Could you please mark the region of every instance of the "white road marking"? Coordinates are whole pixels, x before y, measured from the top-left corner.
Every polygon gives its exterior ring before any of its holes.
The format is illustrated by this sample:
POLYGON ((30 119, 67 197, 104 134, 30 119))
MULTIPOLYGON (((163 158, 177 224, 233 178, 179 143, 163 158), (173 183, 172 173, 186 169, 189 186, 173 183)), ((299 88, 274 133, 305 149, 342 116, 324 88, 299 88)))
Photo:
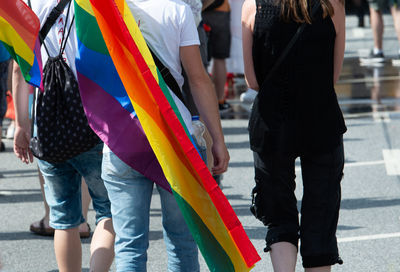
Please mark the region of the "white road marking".
POLYGON ((385 123, 389 123, 391 121, 390 116, 388 112, 373 112, 372 114, 374 121, 380 123, 384 122, 385 123))
POLYGON ((360 28, 354 28, 353 30, 352 28, 352 33, 355 39, 356 38, 362 38, 366 36, 365 33, 364 29, 360 28))
POLYGON ((393 233, 379 234, 371 235, 359 236, 342 238, 338 238, 338 243, 342 243, 358 241, 376 240, 380 239, 397 238, 399 238, 400 236, 400 232, 396 232, 398 233, 393 233))
POLYGON ((400 149, 384 149, 382 151, 385 163, 386 171, 387 171, 387 175, 393 176, 396 175, 400 175, 400 149))

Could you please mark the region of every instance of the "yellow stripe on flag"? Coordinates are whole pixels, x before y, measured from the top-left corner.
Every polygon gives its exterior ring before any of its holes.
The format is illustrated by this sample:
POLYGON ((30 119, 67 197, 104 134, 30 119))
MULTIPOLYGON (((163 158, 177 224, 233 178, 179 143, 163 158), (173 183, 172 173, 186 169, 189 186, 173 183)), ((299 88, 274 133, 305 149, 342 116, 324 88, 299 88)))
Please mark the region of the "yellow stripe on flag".
POLYGON ((8 45, 13 48, 16 54, 17 55, 22 58, 28 63, 32 66, 34 61, 34 53, 31 48, 30 48, 16 31, 4 18, 0 16, 0 27, 3 31, 0 31, 0 40, 8 45))

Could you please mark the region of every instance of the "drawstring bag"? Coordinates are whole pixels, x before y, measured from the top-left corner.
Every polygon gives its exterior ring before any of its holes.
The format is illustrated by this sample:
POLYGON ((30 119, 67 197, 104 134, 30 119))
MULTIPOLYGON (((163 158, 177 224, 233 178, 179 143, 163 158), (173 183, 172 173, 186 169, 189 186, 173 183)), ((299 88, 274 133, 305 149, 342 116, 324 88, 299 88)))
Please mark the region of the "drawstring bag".
MULTIPOLYGON (((77 81, 71 69, 64 60, 62 55, 74 21, 74 17, 66 37, 62 39, 59 55, 55 57, 49 57, 43 71, 43 92, 39 90, 37 92, 36 111, 33 111, 32 123, 36 121, 37 129, 37 136, 31 138, 30 147, 34 156, 40 159, 53 163, 58 163, 63 162, 91 149, 101 141, 89 126, 82 104, 77 81)), ((35 108, 35 98, 34 100, 33 109, 35 108)), ((66 22, 69 14, 68 10, 66 22)), ((46 45, 44 45, 47 52, 48 53, 46 45)))

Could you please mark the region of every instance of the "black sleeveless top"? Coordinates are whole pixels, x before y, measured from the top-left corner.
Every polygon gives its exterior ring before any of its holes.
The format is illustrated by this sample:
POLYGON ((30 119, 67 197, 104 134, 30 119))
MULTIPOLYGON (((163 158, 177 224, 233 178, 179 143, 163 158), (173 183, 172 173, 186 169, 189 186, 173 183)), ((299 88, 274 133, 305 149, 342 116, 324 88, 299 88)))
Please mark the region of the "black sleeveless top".
POLYGON ((279 0, 256 0, 257 9, 253 34, 253 59, 256 76, 260 89, 260 102, 261 114, 271 129, 267 140, 272 148, 277 148, 291 152, 305 152, 309 151, 318 152, 325 152, 334 148, 340 143, 346 128, 342 114, 338 104, 333 82, 334 58, 334 48, 336 33, 333 23, 329 15, 323 19, 321 6, 317 11, 313 18, 311 25, 307 25, 297 41, 283 62, 272 76, 268 83, 263 84, 266 77, 276 61, 301 24, 293 22, 284 22, 280 17, 280 5, 279 0))

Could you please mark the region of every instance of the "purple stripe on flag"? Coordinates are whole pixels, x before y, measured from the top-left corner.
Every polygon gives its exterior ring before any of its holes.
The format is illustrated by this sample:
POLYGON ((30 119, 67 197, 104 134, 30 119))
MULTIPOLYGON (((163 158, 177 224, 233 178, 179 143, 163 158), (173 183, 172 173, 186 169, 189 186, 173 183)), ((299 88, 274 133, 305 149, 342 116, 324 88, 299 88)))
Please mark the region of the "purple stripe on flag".
POLYGON ((86 115, 90 126, 107 146, 124 162, 128 165, 165 189, 171 192, 170 186, 166 179, 155 155, 152 150, 138 119, 127 111, 110 95, 98 85, 86 77, 82 73, 77 72, 81 92, 81 96, 86 115))

